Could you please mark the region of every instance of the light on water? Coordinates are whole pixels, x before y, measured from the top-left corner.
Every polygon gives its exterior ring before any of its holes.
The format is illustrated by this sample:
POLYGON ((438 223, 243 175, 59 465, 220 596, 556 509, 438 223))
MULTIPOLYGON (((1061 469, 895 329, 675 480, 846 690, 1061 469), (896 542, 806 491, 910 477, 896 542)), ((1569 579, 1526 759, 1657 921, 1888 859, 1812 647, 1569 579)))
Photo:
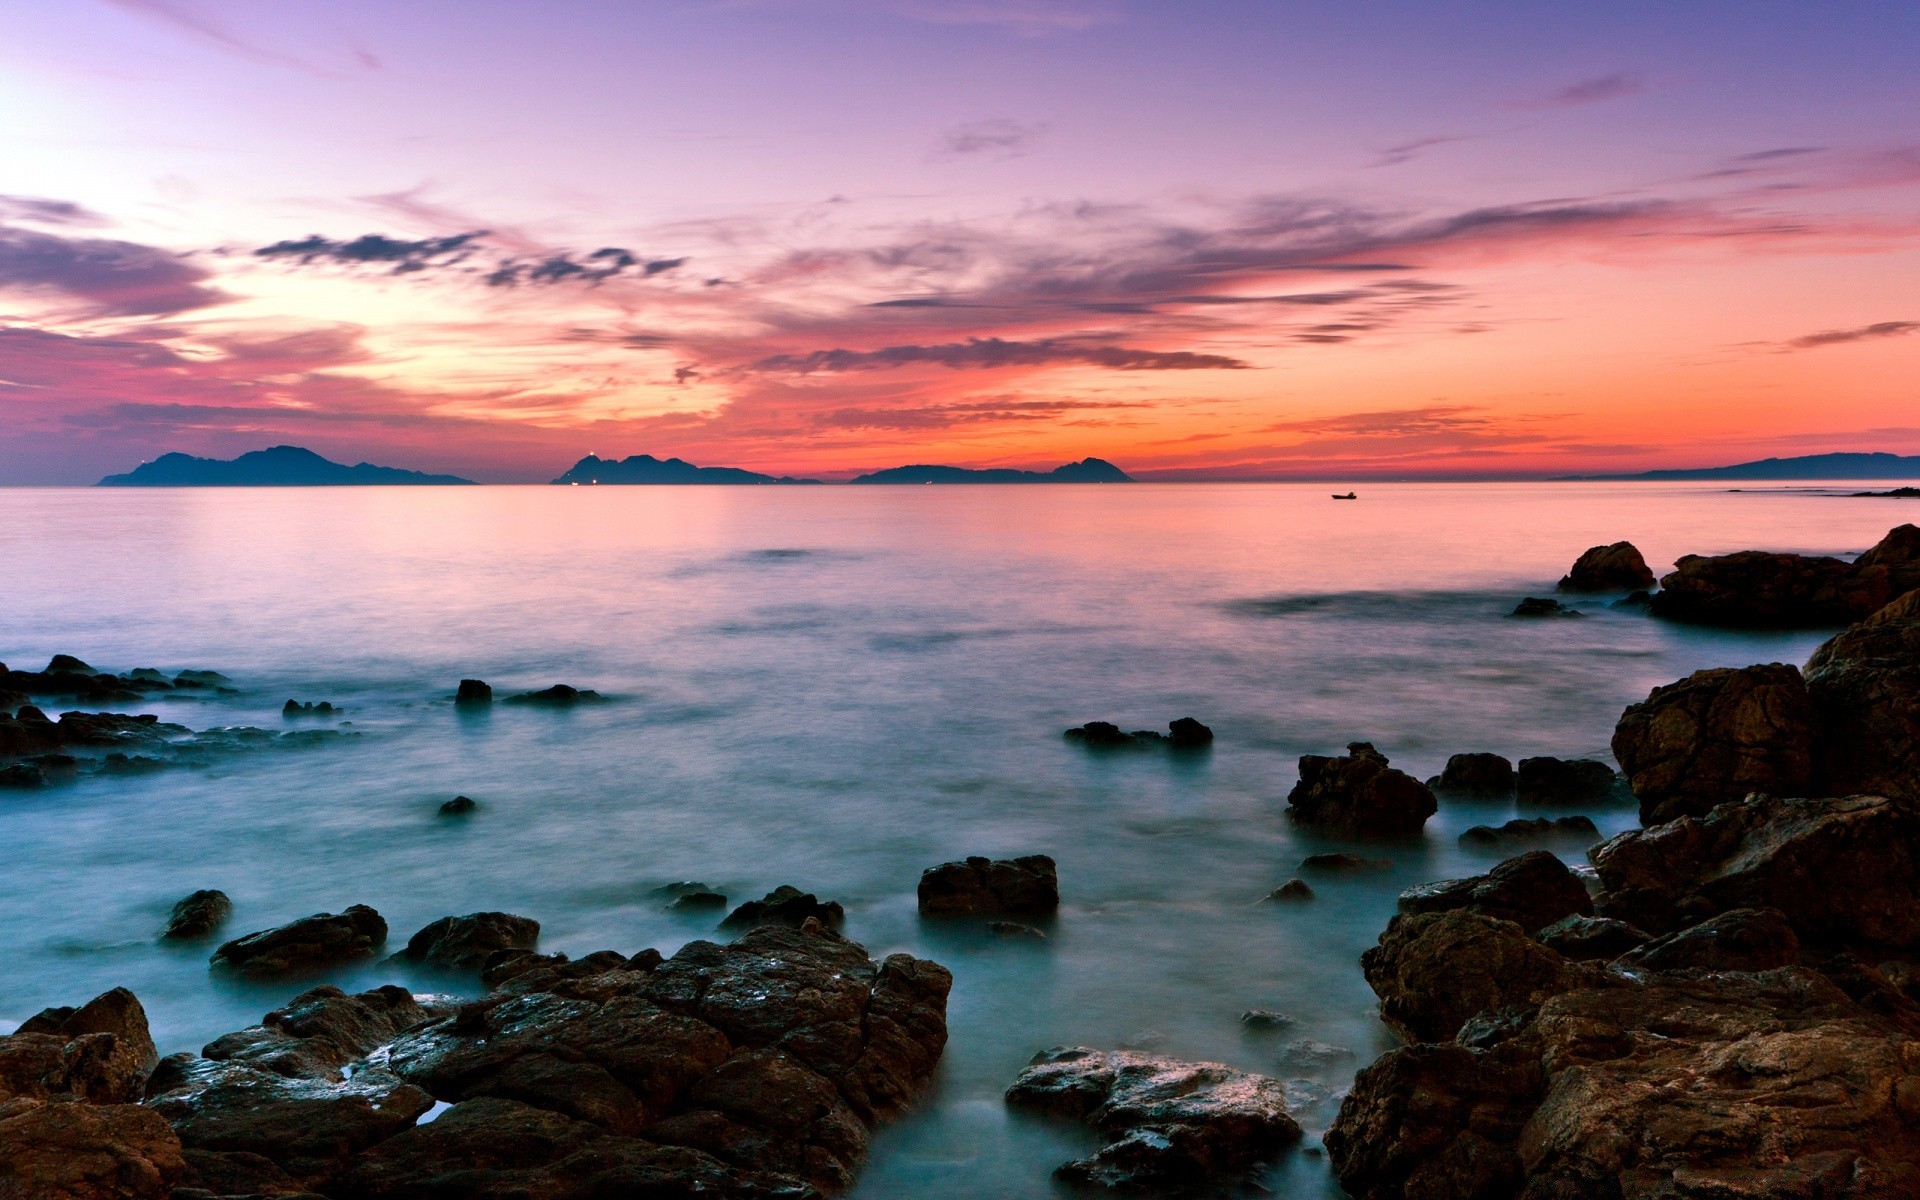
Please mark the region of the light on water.
MULTIPOLYGON (((187 726, 280 725, 284 700, 333 701, 345 714, 301 723, 361 734, 336 746, 238 755, 215 765, 8 795, 0 803, 0 1025, 124 984, 145 1002, 163 1052, 197 1048, 298 991, 208 973, 205 947, 155 943, 169 905, 195 888, 221 887, 237 905, 229 935, 363 902, 385 914, 398 940, 438 916, 495 908, 538 918, 548 951, 673 949, 712 932, 716 914, 669 915, 653 888, 697 879, 741 902, 788 882, 847 905, 847 933, 877 954, 906 949, 952 968, 951 1039, 930 1104, 878 1136, 857 1197, 1048 1197, 1051 1167, 1092 1147, 1085 1131, 1007 1111, 998 1096, 1034 1051, 1052 1044, 1131 1045, 1303 1079, 1311 1149, 1354 1070, 1391 1045, 1357 966, 1406 885, 1483 870, 1503 855, 1457 845, 1462 829, 1512 817, 1511 805, 1445 802, 1418 843, 1362 848, 1293 830, 1282 813, 1298 755, 1367 739, 1421 778, 1460 750, 1602 758, 1621 707, 1700 666, 1803 660, 1821 637, 1677 628, 1582 599, 1585 620, 1514 621, 1505 615, 1522 595, 1543 595, 1584 547, 1630 537, 1660 572, 1679 554, 1758 547, 1826 553, 1861 551, 1904 517, 1890 500, 1725 491, 1710 485, 1364 485, 1357 503, 1331 504, 1323 484, 898 488, 569 488, 0 491, 0 659, 31 668, 64 651, 105 669, 210 667, 234 677, 239 696, 161 700, 144 709, 187 726), (1055 856, 1064 902, 1043 943, 919 921, 913 892, 922 868, 967 854, 1055 856), (1089 718, 1149 729, 1191 714, 1219 736, 1206 754, 1095 753, 1060 736, 1089 718), (1317 900, 1294 908, 1256 905, 1309 854, 1339 848, 1392 858, 1391 872, 1313 881, 1317 900), (566 710, 500 705, 476 716, 450 704, 460 677, 486 678, 502 694, 569 682, 611 700, 566 710), (1251 1007, 1283 1011, 1294 1024, 1255 1036, 1237 1018, 1251 1007), (480 802, 465 818, 437 812, 456 793, 480 802), (1354 1055, 1286 1050, 1307 1040, 1354 1055)), ((1302 1149, 1276 1166, 1268 1185, 1284 1196, 1337 1195, 1321 1157, 1302 1149)), ((331 977, 348 988, 399 980, 422 992, 475 986, 413 969, 373 964, 331 977)), ((1607 835, 1637 823, 1625 808, 1589 813, 1607 835)))

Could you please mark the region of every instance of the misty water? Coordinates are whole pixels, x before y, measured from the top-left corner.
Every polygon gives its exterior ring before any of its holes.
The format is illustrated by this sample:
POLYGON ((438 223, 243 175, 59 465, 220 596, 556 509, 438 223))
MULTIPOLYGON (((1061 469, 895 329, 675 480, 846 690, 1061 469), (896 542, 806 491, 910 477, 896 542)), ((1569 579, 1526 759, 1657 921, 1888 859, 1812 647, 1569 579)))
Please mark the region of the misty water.
MULTIPOLYGON (((353 738, 320 748, 240 754, 212 766, 0 795, 0 1024, 124 984, 145 1003, 163 1052, 187 1050, 256 1020, 306 984, 249 984, 207 970, 208 946, 160 946, 153 937, 175 899, 208 886, 234 897, 230 936, 358 902, 375 906, 400 938, 441 915, 497 908, 538 918, 547 951, 673 949, 714 932, 715 918, 667 914, 653 888, 698 879, 740 902, 788 882, 847 905, 847 934, 878 954, 907 950, 953 969, 949 1046, 925 1108, 877 1136, 857 1197, 1043 1197, 1052 1167, 1096 1144, 1078 1127, 1007 1112, 999 1096, 1033 1051, 1053 1044, 1135 1045, 1339 1088, 1391 1042, 1357 966, 1408 884, 1482 871, 1501 855, 1458 846, 1462 829, 1515 816, 1510 805, 1445 802, 1420 841, 1382 849, 1307 835, 1283 815, 1298 756, 1366 739, 1422 778, 1459 750, 1602 757, 1621 707, 1698 667, 1803 660, 1821 637, 1679 629, 1585 601, 1586 620, 1521 621, 1505 615, 1522 595, 1542 595, 1585 546, 1629 537, 1661 572, 1680 554, 1749 548, 1853 554, 1910 516, 1898 501, 1687 484, 1360 485, 1358 502, 1335 504, 1322 484, 961 487, 0 490, 0 660, 35 670, 60 651, 104 669, 212 667, 234 678, 239 695, 158 700, 140 708, 186 725, 283 727, 284 700, 333 701, 353 738), (922 868, 967 854, 1057 858, 1064 904, 1045 944, 919 921, 913 893, 922 868), (1089 752, 1060 733, 1090 718, 1155 729, 1189 714, 1213 726, 1219 741, 1203 755, 1089 752), (1324 881, 1304 907, 1256 905, 1309 854, 1342 848, 1393 859, 1389 873, 1324 881), (511 693, 565 681, 612 698, 594 707, 456 713, 450 694, 464 675, 511 693), (1292 1014, 1291 1029, 1252 1037, 1237 1018, 1254 1006, 1292 1014), (437 814, 457 792, 480 802, 463 820, 437 814)), ((1265 1182, 1285 1196, 1337 1195, 1317 1146, 1336 1100, 1302 1110, 1309 1137, 1265 1182)), ((373 964, 325 977, 352 989, 397 980, 422 991, 474 991, 474 982, 373 964)), ((1623 808, 1589 813, 1607 834, 1636 823, 1623 808)))

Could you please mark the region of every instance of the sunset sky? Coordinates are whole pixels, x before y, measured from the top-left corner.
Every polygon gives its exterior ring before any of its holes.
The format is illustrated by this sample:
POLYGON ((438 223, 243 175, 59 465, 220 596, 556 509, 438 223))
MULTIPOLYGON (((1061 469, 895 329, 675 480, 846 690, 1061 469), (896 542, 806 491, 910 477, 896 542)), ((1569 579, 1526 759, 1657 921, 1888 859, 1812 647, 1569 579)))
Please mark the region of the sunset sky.
POLYGON ((1920 453, 1920 5, 1908 3, 1330 3, 1101 0, 65 0, 0 1, 0 483, 86 483, 169 450, 225 456, 273 444, 493 481, 546 481, 581 456, 644 453, 830 479, 905 462, 1040 466, 1097 454, 1147 478, 1494 476, 1635 470, 1847 449, 1920 453))

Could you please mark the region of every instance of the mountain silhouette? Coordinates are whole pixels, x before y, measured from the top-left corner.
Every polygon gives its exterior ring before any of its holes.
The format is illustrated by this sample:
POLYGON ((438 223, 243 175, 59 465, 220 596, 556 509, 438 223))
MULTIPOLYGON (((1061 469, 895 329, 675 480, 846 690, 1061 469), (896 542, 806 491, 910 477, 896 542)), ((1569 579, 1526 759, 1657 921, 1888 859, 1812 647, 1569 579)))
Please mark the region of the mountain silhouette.
POLYGON ((104 477, 96 486, 120 487, 295 486, 416 485, 470 485, 473 480, 363 463, 350 466, 334 462, 304 448, 284 445, 245 453, 232 460, 201 458, 173 451, 135 468, 132 472, 104 477))
POLYGON ((911 465, 887 469, 856 477, 849 482, 856 484, 1008 483, 1091 483, 1132 482, 1131 477, 1114 465, 1099 458, 1089 457, 1078 462, 1065 464, 1049 472, 1042 472, 1005 468, 973 469, 941 465, 911 465))
POLYGON ((676 457, 662 460, 646 454, 631 456, 623 460, 604 460, 591 453, 551 483, 556 484, 605 485, 662 484, 809 484, 817 481, 783 476, 778 477, 733 467, 699 467, 676 457))

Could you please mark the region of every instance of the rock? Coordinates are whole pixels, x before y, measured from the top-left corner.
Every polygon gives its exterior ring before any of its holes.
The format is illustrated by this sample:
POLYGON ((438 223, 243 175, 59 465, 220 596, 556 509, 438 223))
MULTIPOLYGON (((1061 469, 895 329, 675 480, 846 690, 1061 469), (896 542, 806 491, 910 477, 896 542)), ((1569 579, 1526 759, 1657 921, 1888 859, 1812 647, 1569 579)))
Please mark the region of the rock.
POLYGON ((1116 1190, 1157 1189, 1229 1181, 1272 1159, 1299 1139, 1302 1131, 1289 1114, 1284 1087, 1279 1081, 1214 1063, 1189 1063, 1132 1052, 1058 1047, 1038 1054, 1005 1094, 1009 1105, 1039 1109, 1083 1120, 1108 1140, 1094 1156, 1062 1165, 1055 1174, 1068 1181, 1116 1190))
POLYGON ((1816 715, 1806 687, 1796 667, 1777 663, 1734 669, 1701 670, 1678 682, 1653 689, 1647 700, 1626 708, 1616 727, 1611 747, 1639 801, 1642 824, 1656 825, 1680 816, 1701 816, 1719 804, 1741 799, 1755 790, 1789 795, 1804 794, 1812 781, 1816 715))
POLYGON ((1641 612, 1648 612, 1652 605, 1652 596, 1648 590, 1636 590, 1610 603, 1609 608, 1613 610, 1641 612))
POLYGON ((563 684, 557 684, 545 689, 508 696, 505 702, 512 703, 564 707, 582 703, 599 701, 605 699, 598 692, 588 689, 579 689, 563 684))
POLYGON ((1733 909, 1681 931, 1656 938, 1621 955, 1616 965, 1627 968, 1662 971, 1694 970, 1756 972, 1791 965, 1800 959, 1800 942, 1784 915, 1773 909, 1733 909))
POLYGON ((1599 911, 1659 934, 1735 908, 1778 908, 1803 941, 1920 950, 1920 804, 1875 796, 1797 799, 1758 795, 1717 807, 1705 815, 1623 833, 1590 853, 1602 886, 1599 911))
POLYGON ((1542 840, 1577 840, 1583 845, 1592 845, 1600 840, 1599 831, 1591 819, 1581 814, 1553 819, 1545 818, 1515 818, 1498 827, 1474 826, 1463 832, 1458 840, 1461 845, 1489 847, 1507 846, 1542 840))
POLYGON ((115 988, 81 1006, 49 1008, 24 1021, 15 1032, 0 1038, 0 1100, 82 1101, 99 1106, 138 1102, 158 1058, 143 1008, 135 996, 124 988, 115 988))
POLYGON ((1348 853, 1327 853, 1308 856, 1300 863, 1300 870, 1311 873, 1346 874, 1387 870, 1392 868, 1392 860, 1368 858, 1348 853))
POLYGON ((166 1200, 187 1172, 179 1140, 162 1117, 135 1103, 93 1104, 22 1097, 0 1102, 0 1196, 21 1200, 166 1200))
POLYGON ((1429 787, 1438 792, 1475 796, 1498 797, 1512 794, 1515 787, 1515 775, 1512 763, 1501 755, 1490 753, 1463 753, 1450 756, 1441 775, 1428 781, 1429 787))
POLYGON ((455 704, 464 706, 487 705, 493 701, 493 690, 486 682, 476 679, 461 679, 458 685, 455 698, 455 704))
POLYGON ((1517 773, 1517 802, 1522 805, 1565 807, 1608 802, 1615 796, 1616 777, 1612 767, 1596 760, 1567 760, 1543 756, 1521 759, 1517 773))
POLYGON ((1090 721, 1081 726, 1067 729, 1063 735, 1066 739, 1081 742, 1091 747, 1102 748, 1129 748, 1138 744, 1136 736, 1122 730, 1111 722, 1099 721, 1090 721))
POLYGON ((1282 1069, 1294 1072, 1322 1072, 1352 1062, 1357 1055, 1349 1048, 1309 1039, 1303 1039, 1289 1043, 1281 1049, 1278 1062, 1282 1069))
POLYGON ((1242 1027, 1251 1032, 1269 1033, 1290 1027, 1296 1022, 1294 1018, 1278 1011, 1262 1009, 1249 1009, 1240 1016, 1242 1027))
POLYGON ((289 698, 283 707, 282 716, 289 719, 305 716, 328 716, 344 710, 327 701, 303 703, 289 698))
POLYGON ((1594 903, 1582 883, 1554 854, 1537 849, 1501 863, 1485 875, 1421 885, 1401 893, 1398 903, 1402 913, 1428 913, 1462 909, 1518 924, 1528 932, 1538 931, 1568 916, 1592 914, 1594 903))
POLYGON ((1608 545, 1594 546, 1582 553, 1570 570, 1558 583, 1557 591, 1579 593, 1622 591, 1653 588, 1655 577, 1640 552, 1631 542, 1621 541, 1608 545))
POLYGON ((1812 628, 1844 625, 1866 617, 1893 597, 1885 568, 1860 570, 1840 559, 1751 551, 1715 557, 1682 556, 1651 599, 1650 610, 1655 617, 1690 623, 1745 628, 1812 628))
POLYGON ((1361 956, 1363 974, 1380 999, 1382 1020, 1411 1041, 1451 1040, 1473 1016, 1506 1008, 1534 1009, 1549 997, 1574 986, 1576 977, 1560 955, 1528 937, 1522 926, 1463 909, 1394 916, 1377 944, 1361 956))
MULTIPOLYGON (((1889 595, 1895 597, 1920 588, 1920 528, 1912 524, 1904 524, 1893 529, 1878 543, 1860 556, 1854 564, 1857 573, 1885 571, 1889 595)), ((1920 489, 1902 489, 1905 493, 1920 494, 1920 489)))
POLYGON ((992 860, 977 856, 937 866, 924 871, 918 886, 918 910, 923 917, 1013 916, 1049 915, 1060 906, 1055 860, 1042 854, 1007 860, 992 860))
POLYGON ((1417 836, 1427 818, 1438 809, 1432 791, 1412 777, 1390 767, 1387 758, 1366 742, 1349 743, 1348 755, 1341 757, 1306 755, 1299 759, 1299 781, 1289 794, 1289 811, 1296 821, 1344 836, 1397 838, 1417 836))
POLYGON ((988 921, 986 927, 989 932, 1003 937, 1044 942, 1051 940, 1045 932, 1033 926, 1005 920, 988 921))
POLYGON ((231 916, 233 906, 230 899, 222 890, 198 890, 174 905, 171 911, 168 925, 161 936, 166 940, 197 940, 211 935, 231 916))
POLYGON ((1191 717, 1184 717, 1173 720, 1169 726, 1169 740, 1174 748, 1198 748, 1211 745, 1214 740, 1214 734, 1210 727, 1191 717))
POLYGON ((1537 936, 1541 943, 1572 961, 1611 960, 1650 940, 1652 935, 1620 920, 1582 915, 1571 915, 1542 929, 1537 936))
POLYGON ((1313 900, 1315 895, 1310 886, 1300 879, 1294 878, 1272 891, 1262 898, 1262 903, 1301 903, 1313 900))
POLYGON ((469 814, 478 807, 477 802, 467 796, 461 795, 439 805, 439 814, 454 816, 469 814))
POLYGON ((1579 610, 1565 606, 1556 599, 1528 597, 1522 600, 1509 615, 1513 617, 1526 618, 1540 618, 1553 617, 1578 618, 1586 615, 1579 610))
POLYGON ((43 673, 77 673, 89 675, 96 674, 94 668, 76 657, 62 653, 53 655, 43 673))
POLYGON ((678 896, 666 906, 669 911, 694 912, 706 912, 724 909, 729 901, 725 894, 709 891, 691 891, 678 896))
POLYGON ((1807 665, 1806 686, 1818 730, 1815 771, 1822 791, 1831 794, 1872 793, 1920 801, 1920 591, 1910 591, 1852 628, 1835 636, 1816 650, 1807 665))
POLYGON ((373 909, 363 905, 352 905, 338 915, 327 913, 316 914, 273 929, 253 933, 220 946, 210 961, 244 975, 262 977, 309 971, 374 955, 387 938, 387 922, 373 909))
POLYGON ((341 1069, 420 1022, 446 1015, 445 1004, 423 1004, 404 988, 388 985, 352 996, 329 984, 302 993, 284 1007, 266 1014, 261 1024, 220 1037, 202 1049, 204 1058, 249 1066, 281 1076, 333 1082, 341 1077, 341 1069))
POLYGON ((821 902, 813 893, 804 893, 789 885, 782 885, 758 901, 749 901, 739 906, 722 921, 721 928, 751 928, 764 925, 784 925, 798 928, 811 918, 830 928, 838 928, 844 921, 844 908, 836 901, 821 902))
POLYGON ((532 950, 538 941, 540 926, 536 920, 501 912, 481 912, 458 917, 443 917, 429 924, 413 935, 397 957, 454 971, 477 971, 494 952, 504 950, 532 950))

